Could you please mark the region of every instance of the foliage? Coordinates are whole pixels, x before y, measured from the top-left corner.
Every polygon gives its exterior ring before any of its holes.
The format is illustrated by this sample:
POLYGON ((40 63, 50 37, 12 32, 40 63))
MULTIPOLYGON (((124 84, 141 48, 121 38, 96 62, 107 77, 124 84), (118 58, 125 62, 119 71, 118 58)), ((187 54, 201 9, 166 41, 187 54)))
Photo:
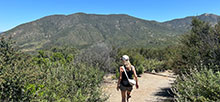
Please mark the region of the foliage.
POLYGON ((81 63, 75 64, 74 62, 74 58, 77 54, 77 50, 71 49, 54 48, 48 51, 41 50, 36 56, 32 56, 24 54, 14 49, 13 44, 10 43, 3 39, 1 39, 0 46, 1 46, 0 51, 0 56, 1 60, 0 67, 0 101, 10 101, 14 102, 21 101, 40 101, 49 102, 53 101, 64 102, 102 102, 106 100, 106 98, 101 96, 100 84, 102 80, 104 73, 97 67, 95 67, 81 63), (71 54, 68 52, 72 52, 71 54))
POLYGON ((161 48, 142 48, 134 49, 136 48, 131 49, 127 49, 123 48, 118 50, 117 58, 116 60, 118 65, 120 65, 121 64, 119 59, 122 55, 126 54, 130 56, 131 57, 130 60, 133 65, 135 65, 137 72, 139 75, 143 73, 145 71, 150 71, 154 70, 159 71, 163 71, 168 69, 172 69, 173 68, 175 56, 177 56, 179 51, 178 46, 167 46, 169 47, 161 48))
POLYGON ((216 102, 220 101, 219 91, 220 91, 219 81, 220 75, 219 71, 220 57, 220 36, 219 38, 220 32, 220 23, 219 23, 214 26, 212 26, 208 23, 199 20, 195 18, 192 22, 192 28, 190 32, 182 37, 181 42, 181 46, 180 44, 179 49, 173 60, 174 71, 180 75, 177 79, 173 86, 173 91, 175 94, 175 100, 178 102, 184 102, 188 101, 193 102, 216 102))
POLYGON ((150 59, 156 59, 162 61, 160 60, 164 60, 167 58, 165 56, 170 47, 169 46, 164 48, 163 47, 161 48, 143 48, 137 49, 137 52, 141 54, 143 56, 145 57, 143 58, 150 59))
POLYGON ((172 62, 173 57, 172 56, 177 53, 173 51, 175 51, 175 47, 167 47, 165 48, 150 48, 152 49, 146 48, 135 48, 129 49, 131 48, 125 49, 127 48, 121 48, 117 50, 117 56, 115 57, 116 61, 116 66, 119 66, 117 67, 116 68, 116 79, 119 75, 119 73, 118 69, 121 64, 122 66, 122 63, 120 59, 121 56, 125 54, 129 56, 130 56, 130 62, 135 66, 138 76, 140 76, 143 72, 148 71, 153 71, 151 70, 159 71, 163 71, 167 69, 171 69, 172 68, 173 60, 172 62))
POLYGON ((0 73, 1 71, 0 76, 0 100, 5 101, 29 101, 34 99, 40 96, 42 93, 38 91, 42 88, 42 85, 38 84, 34 84, 40 82, 37 80, 40 76, 40 75, 39 71, 35 65, 34 67, 32 63, 31 65, 31 61, 30 56, 27 56, 21 53, 16 51, 14 47, 11 45, 13 44, 10 38, 8 43, 3 37, 0 42, 0 73))
POLYGON ((220 79, 220 73, 218 72, 215 73, 212 69, 213 68, 206 69, 208 68, 204 66, 200 66, 200 71, 197 70, 198 67, 194 68, 196 70, 189 70, 191 71, 184 74, 181 74, 176 80, 176 81, 173 86, 172 89, 175 95, 175 100, 178 102, 216 102, 220 101, 220 94, 219 96, 220 88, 220 83, 219 85, 220 79))
POLYGON ((220 64, 220 57, 219 59, 220 51, 220 40, 219 33, 220 35, 219 28, 220 25, 218 24, 214 27, 211 26, 207 23, 199 20, 195 18, 192 22, 192 28, 190 32, 182 37, 181 42, 182 45, 178 47, 180 48, 180 49, 176 57, 173 61, 174 61, 174 66, 176 73, 179 73, 180 71, 184 71, 189 69, 196 65, 198 65, 202 64, 207 65, 211 64, 218 65, 220 64))
POLYGON ((83 102, 81 101, 88 102, 98 102, 106 100, 101 98, 100 99, 101 94, 100 91, 99 86, 102 80, 102 78, 104 74, 99 68, 90 66, 82 63, 76 64, 71 60, 74 55, 69 56, 69 54, 65 59, 65 53, 59 52, 48 52, 40 51, 40 55, 34 58, 35 63, 43 69, 41 69, 45 74, 44 78, 45 78, 44 86, 45 94, 41 97, 41 101, 46 101, 44 100, 51 101, 66 101, 83 102))
POLYGON ((156 59, 149 59, 145 60, 145 61, 143 65, 146 71, 150 71, 154 70, 158 72, 158 71, 162 71, 164 66, 164 61, 159 61, 156 59))
POLYGON ((106 45, 108 44, 102 43, 99 43, 95 44, 88 48, 83 50, 84 51, 80 51, 82 52, 76 56, 76 61, 74 62, 79 63, 87 63, 87 64, 95 67, 99 67, 102 71, 110 73, 114 72, 115 66, 116 68, 115 58, 114 58, 116 54, 116 50, 118 50, 113 48, 113 47, 106 45))

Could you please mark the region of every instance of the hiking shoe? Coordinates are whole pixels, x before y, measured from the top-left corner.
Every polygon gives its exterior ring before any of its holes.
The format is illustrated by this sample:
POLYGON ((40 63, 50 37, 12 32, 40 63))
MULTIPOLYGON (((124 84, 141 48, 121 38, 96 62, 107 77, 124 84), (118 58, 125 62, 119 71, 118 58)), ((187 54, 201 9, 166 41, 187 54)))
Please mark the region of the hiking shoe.
POLYGON ((128 94, 127 99, 128 102, 129 98, 131 98, 131 95, 129 95, 128 94))

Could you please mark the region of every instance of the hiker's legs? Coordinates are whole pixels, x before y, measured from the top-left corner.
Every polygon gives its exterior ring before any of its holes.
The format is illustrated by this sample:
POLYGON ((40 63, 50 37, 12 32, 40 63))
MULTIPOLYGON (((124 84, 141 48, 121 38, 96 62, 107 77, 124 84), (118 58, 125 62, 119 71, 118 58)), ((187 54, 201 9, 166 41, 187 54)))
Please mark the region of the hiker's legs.
POLYGON ((131 96, 130 97, 131 91, 127 91, 127 101, 129 101, 129 99, 131 96))
POLYGON ((125 95, 126 91, 121 91, 122 101, 123 102, 127 102, 125 100, 126 96, 125 95))
POLYGON ((131 92, 132 91, 127 91, 127 96, 130 96, 131 92))

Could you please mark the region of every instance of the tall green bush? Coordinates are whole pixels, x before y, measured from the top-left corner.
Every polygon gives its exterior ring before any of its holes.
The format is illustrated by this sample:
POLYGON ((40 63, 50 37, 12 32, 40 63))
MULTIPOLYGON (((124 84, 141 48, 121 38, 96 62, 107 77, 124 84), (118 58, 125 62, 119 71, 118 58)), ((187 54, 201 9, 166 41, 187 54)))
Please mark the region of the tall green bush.
POLYGON ((0 73, 0 100, 3 101, 10 101, 14 102, 19 101, 28 101, 33 100, 40 96, 41 94, 42 93, 38 91, 42 88, 40 84, 34 84, 39 82, 38 78, 42 75, 39 72, 38 68, 31 63, 31 57, 21 53, 22 52, 17 51, 13 45, 12 41, 10 39, 6 39, 9 40, 10 41, 6 41, 3 37, 0 41, 0 73), (30 85, 34 85, 35 89, 36 90, 31 89, 30 86, 30 85))
POLYGON ((220 89, 220 84, 219 86, 220 78, 219 68, 220 60, 220 36, 219 38, 220 32, 220 23, 214 26, 212 26, 208 23, 201 21, 197 19, 193 19, 192 22, 192 28, 188 34, 183 35, 181 40, 181 44, 179 47, 178 53, 175 56, 173 64, 175 72, 180 75, 176 80, 176 81, 173 85, 172 89, 175 95, 175 100, 178 102, 216 102, 220 101, 220 97, 219 93, 220 89))
POLYGON ((13 47, 13 43, 8 42, 4 39, 0 39, 0 44, 0 101, 13 102, 35 101, 52 102, 102 102, 106 100, 106 97, 101 97, 101 93, 100 84, 105 73, 97 67, 92 66, 81 63, 75 64, 74 60, 75 53, 72 48, 73 54, 65 53, 70 50, 55 49, 47 51, 39 51, 39 54, 35 55, 36 56, 23 54, 23 53, 18 51, 13 47))
POLYGON ((156 59, 149 59, 145 60, 145 61, 143 65, 143 67, 144 67, 146 71, 150 71, 154 70, 158 72, 159 71, 163 71, 164 69, 163 70, 164 65, 164 61, 159 61, 156 59))
POLYGON ((218 65, 220 64, 219 56, 220 54, 220 49, 219 44, 220 46, 220 39, 219 34, 220 36, 219 27, 220 25, 218 24, 213 27, 208 23, 201 21, 195 18, 192 21, 192 28, 189 33, 182 36, 181 41, 181 45, 179 46, 180 50, 178 54, 174 60, 173 59, 176 73, 178 73, 181 71, 185 71, 193 67, 193 66, 202 64, 205 65, 213 64, 218 65))
POLYGON ((44 92, 43 96, 38 100, 43 101, 61 101, 82 102, 101 102, 105 100, 104 98, 101 98, 101 90, 99 89, 100 85, 101 82, 104 75, 104 72, 97 67, 92 67, 92 66, 81 63, 76 64, 72 61, 68 61, 69 59, 73 59, 69 57, 65 58, 64 57, 64 53, 58 52, 48 52, 40 51, 40 55, 38 55, 34 58, 35 64, 39 66, 44 73, 44 80, 42 84, 44 85, 44 92))
POLYGON ((173 91, 175 95, 175 100, 178 102, 219 102, 220 100, 220 93, 219 95, 220 89, 220 72, 216 72, 216 74, 212 69, 212 68, 207 69, 207 67, 203 66, 202 66, 198 69, 201 69, 201 72, 195 69, 199 67, 193 68, 196 70, 191 70, 190 72, 183 74, 177 78, 172 88, 173 91))

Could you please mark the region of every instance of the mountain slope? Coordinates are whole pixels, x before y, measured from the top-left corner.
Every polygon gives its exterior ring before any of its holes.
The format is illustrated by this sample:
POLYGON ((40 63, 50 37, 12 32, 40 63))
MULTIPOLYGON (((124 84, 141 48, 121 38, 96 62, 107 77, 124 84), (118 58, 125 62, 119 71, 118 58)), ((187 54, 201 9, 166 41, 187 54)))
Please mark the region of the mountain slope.
POLYGON ((191 27, 190 27, 192 19, 195 17, 203 21, 208 22, 213 25, 216 24, 217 24, 218 21, 220 21, 220 16, 213 14, 208 14, 207 13, 197 16, 191 16, 179 19, 175 19, 170 21, 163 22, 163 25, 164 23, 166 27, 167 26, 173 29, 175 29, 181 32, 185 32, 189 30, 191 27))
MULTIPOLYGON (((33 51, 37 49, 48 48, 54 46, 68 46, 82 48, 93 44, 102 42, 118 47, 144 47, 161 46, 170 45, 176 43, 176 36, 180 35, 189 30, 191 22, 193 16, 188 17, 181 19, 177 19, 161 23, 154 21, 150 21, 137 18, 128 15, 122 14, 100 15, 94 14, 77 13, 70 15, 53 15, 41 18, 35 21, 23 24, 16 27, 6 32, 1 33, 7 36, 13 36, 13 38, 22 49, 25 49, 25 51, 33 51)), ((204 14, 197 17, 202 20, 211 22, 213 24, 217 23, 219 16, 211 14, 204 14)))
POLYGON ((55 15, 44 17, 38 20, 24 24, 18 26, 8 31, 3 33, 4 35, 9 36, 13 36, 19 46, 25 49, 33 50, 41 48, 45 48, 56 45, 57 46, 72 46, 79 47, 88 46, 95 43, 100 42, 104 42, 111 45, 115 46, 136 47, 143 46, 147 46, 164 45, 173 43, 173 37, 180 33, 160 23, 153 21, 149 21, 136 18, 126 15, 121 14, 117 15, 102 15, 79 13, 70 15, 55 15))

